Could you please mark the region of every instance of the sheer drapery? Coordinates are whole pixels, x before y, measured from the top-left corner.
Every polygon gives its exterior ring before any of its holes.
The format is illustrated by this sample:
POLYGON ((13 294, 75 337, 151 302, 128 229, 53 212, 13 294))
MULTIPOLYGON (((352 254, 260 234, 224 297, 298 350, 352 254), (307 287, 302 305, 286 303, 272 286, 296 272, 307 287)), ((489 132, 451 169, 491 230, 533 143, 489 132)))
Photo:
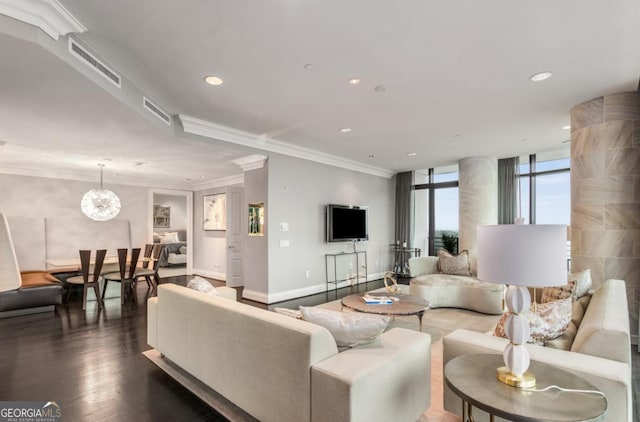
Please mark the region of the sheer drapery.
POLYGON ((404 172, 396 174, 395 228, 395 239, 401 245, 405 243, 409 246, 411 233, 411 201, 413 172, 404 172))
POLYGON ((517 170, 518 164, 518 157, 498 159, 498 224, 513 224, 516 217, 518 217, 518 174, 517 170))

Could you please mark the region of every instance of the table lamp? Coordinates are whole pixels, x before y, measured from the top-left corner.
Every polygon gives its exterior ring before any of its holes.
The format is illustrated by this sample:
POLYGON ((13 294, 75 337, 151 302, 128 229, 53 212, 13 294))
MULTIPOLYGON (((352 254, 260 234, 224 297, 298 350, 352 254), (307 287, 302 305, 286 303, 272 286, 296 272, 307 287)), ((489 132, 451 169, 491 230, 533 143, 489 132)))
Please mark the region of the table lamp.
POLYGON ((479 226, 477 234, 477 278, 480 280, 509 285, 505 294, 505 301, 509 314, 504 323, 505 333, 510 343, 505 347, 503 356, 506 367, 498 368, 498 379, 505 384, 521 388, 531 388, 535 386, 535 376, 527 371, 530 362, 529 353, 525 346, 530 334, 529 325, 525 315, 531 303, 531 299, 528 287, 540 287, 561 286, 567 284, 566 259, 566 225, 515 225, 504 225, 479 226))

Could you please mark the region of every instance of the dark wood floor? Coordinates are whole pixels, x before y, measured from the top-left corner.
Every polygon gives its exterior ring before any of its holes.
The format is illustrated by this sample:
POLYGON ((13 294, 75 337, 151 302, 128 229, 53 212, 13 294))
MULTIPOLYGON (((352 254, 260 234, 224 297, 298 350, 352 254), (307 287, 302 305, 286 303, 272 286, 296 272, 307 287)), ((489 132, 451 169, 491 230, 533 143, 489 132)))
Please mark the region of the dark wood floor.
MULTIPOLYGON (((149 292, 143 282, 139 284, 136 303, 130 301, 121 307, 119 297, 105 300, 105 310, 100 310, 90 301, 86 311, 82 311, 81 296, 72 294, 69 306, 58 306, 55 312, 10 318, 0 320, 0 401, 55 401, 62 406, 64 421, 222 421, 226 420, 146 359, 141 353, 150 348, 146 342, 146 298, 149 292)), ((324 293, 267 306, 246 300, 242 301, 261 308, 311 306, 338 299, 353 292, 349 287, 334 292, 324 293)), ((640 357, 633 347, 633 378, 635 387, 640 381, 640 357)), ((374 281, 353 290, 365 291, 381 287, 382 281, 374 281)), ((185 285, 188 277, 172 277, 161 281, 185 285)), ((223 281, 211 281, 215 285, 224 285, 223 281)))
MULTIPOLYGON (((105 310, 99 310, 94 302, 89 302, 86 312, 82 310, 81 297, 73 291, 69 306, 58 306, 55 312, 0 319, 0 401, 56 401, 62 408, 64 421, 222 421, 226 420, 159 369, 143 356, 142 352, 149 349, 146 340, 146 299, 149 291, 144 283, 139 283, 136 304, 132 300, 121 307, 119 297, 105 300, 105 310)), ((338 298, 350 293, 350 288, 272 305, 295 308, 299 305, 311 306, 338 298)), ((185 285, 187 277, 173 277, 161 281, 185 285)), ((367 287, 371 289, 381 285, 377 282, 370 282, 367 287)), ((265 309, 266 305, 242 300, 265 309)), ((222 281, 211 281, 215 285, 223 285, 222 281)))

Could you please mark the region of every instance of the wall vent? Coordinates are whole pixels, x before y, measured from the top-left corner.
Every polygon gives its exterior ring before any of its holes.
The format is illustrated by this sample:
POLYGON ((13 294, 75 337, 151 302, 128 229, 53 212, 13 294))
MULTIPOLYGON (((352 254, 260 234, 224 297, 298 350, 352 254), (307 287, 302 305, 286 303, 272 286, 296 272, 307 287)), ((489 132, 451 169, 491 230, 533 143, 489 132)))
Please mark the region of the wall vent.
POLYGON ((121 77, 114 71, 105 65, 92 54, 70 37, 69 38, 69 52, 99 74, 118 87, 121 88, 121 77))
POLYGON ((169 115, 162 110, 160 108, 147 98, 143 96, 143 105, 145 109, 146 109, 169 126, 171 125, 171 119, 169 115))

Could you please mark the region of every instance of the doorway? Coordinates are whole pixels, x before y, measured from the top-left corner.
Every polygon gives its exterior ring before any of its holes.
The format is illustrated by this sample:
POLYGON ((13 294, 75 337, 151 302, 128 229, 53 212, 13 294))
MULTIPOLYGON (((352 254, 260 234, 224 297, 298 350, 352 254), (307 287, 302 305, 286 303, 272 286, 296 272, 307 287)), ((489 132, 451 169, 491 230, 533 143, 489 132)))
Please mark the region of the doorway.
POLYGON ((193 258, 193 192, 163 189, 149 189, 149 212, 148 223, 149 243, 165 243, 165 250, 162 255, 159 273, 160 278, 166 277, 192 274, 193 258))

